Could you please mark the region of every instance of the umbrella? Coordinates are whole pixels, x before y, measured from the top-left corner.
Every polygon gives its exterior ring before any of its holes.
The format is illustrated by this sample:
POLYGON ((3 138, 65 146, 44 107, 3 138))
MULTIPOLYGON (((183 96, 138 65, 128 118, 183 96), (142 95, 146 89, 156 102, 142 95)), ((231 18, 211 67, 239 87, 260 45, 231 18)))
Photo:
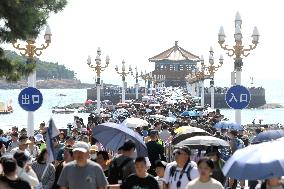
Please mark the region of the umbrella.
POLYGON ((119 124, 109 122, 107 123, 101 124, 93 128, 93 137, 96 139, 107 149, 117 152, 119 148, 123 145, 125 141, 130 139, 134 141, 136 143, 137 155, 147 157, 147 149, 145 144, 141 136, 136 132, 131 129, 119 124))
POLYGON ((284 175, 284 150, 280 150, 283 149, 284 141, 279 140, 275 140, 277 141, 266 142, 249 146, 242 149, 237 150, 226 163, 223 169, 223 173, 227 176, 235 179, 242 180, 259 180, 280 177, 284 175))
POLYGON ((122 125, 124 125, 130 128, 134 128, 146 126, 148 125, 148 122, 145 120, 138 118, 129 118, 125 119, 122 123, 122 125))
POLYGON ((200 116, 200 113, 196 111, 185 111, 181 114, 180 115, 180 116, 185 117, 196 117, 200 116))
POLYGON ((147 108, 146 111, 146 113, 148 113, 152 112, 152 110, 147 108))
POLYGON ((176 117, 167 117, 166 116, 165 121, 171 123, 176 122, 176 117))
POLYGON ((169 100, 165 103, 168 105, 172 105, 177 103, 177 101, 173 100, 169 100))
POLYGON ((0 141, 3 142, 8 142, 8 138, 2 137, 0 137, 0 141))
POLYGON ((178 134, 179 133, 186 130, 190 127, 192 126, 183 126, 181 127, 180 127, 174 130, 174 132, 178 134))
POLYGON ((208 136, 211 134, 202 129, 195 127, 188 126, 184 126, 179 128, 179 131, 175 137, 173 138, 172 143, 175 144, 176 144, 188 138, 196 136, 208 136))
POLYGON ((89 99, 85 101, 85 104, 92 104, 96 101, 94 101, 90 99, 89 99))
POLYGON ((274 140, 279 138, 284 137, 284 130, 270 130, 268 131, 262 132, 257 135, 256 136, 252 141, 253 144, 269 141, 274 140))
POLYGON ((219 129, 224 129, 239 130, 243 130, 243 127, 239 124, 229 121, 221 121, 217 123, 214 125, 214 128, 219 129))
POLYGON ((149 107, 160 107, 162 105, 158 104, 150 104, 149 107))
POLYGON ((228 147, 229 145, 230 144, 226 141, 212 136, 193 136, 195 137, 187 138, 187 139, 180 142, 176 145, 177 147, 184 146, 221 146, 228 147))
POLYGON ((160 119, 165 119, 165 116, 158 114, 154 114, 156 115, 150 115, 151 118, 160 119))

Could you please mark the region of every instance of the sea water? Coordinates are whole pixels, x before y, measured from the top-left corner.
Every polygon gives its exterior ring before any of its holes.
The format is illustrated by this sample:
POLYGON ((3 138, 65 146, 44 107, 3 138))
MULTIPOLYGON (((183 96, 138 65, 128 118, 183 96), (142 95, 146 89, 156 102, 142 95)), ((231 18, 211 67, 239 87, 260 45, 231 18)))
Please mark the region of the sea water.
MULTIPOLYGON (((58 128, 67 128, 67 124, 73 122, 74 116, 78 116, 84 119, 85 125, 89 114, 76 112, 72 114, 52 114, 52 107, 57 106, 64 106, 73 103, 84 103, 87 97, 87 89, 39 89, 42 93, 43 97, 43 103, 41 107, 34 113, 35 123, 36 130, 43 121, 47 123, 52 116, 58 128), (64 94, 67 96, 59 96, 59 94, 64 94)), ((6 115, 0 115, 0 127, 6 130, 14 126, 18 126, 19 128, 26 127, 27 123, 27 112, 20 107, 18 103, 18 94, 20 93, 20 89, 16 89, 12 90, 0 90, 0 101, 5 102, 11 99, 13 102, 13 106, 14 112, 10 114, 6 115)), ((284 124, 284 108, 277 109, 248 109, 242 110, 242 124, 250 124, 255 118, 257 123, 259 119, 263 120, 262 124, 278 124, 276 123, 284 124)), ((268 103, 279 103, 284 105, 284 94, 278 91, 274 90, 266 90, 266 99, 268 103)), ((228 109, 222 109, 221 112, 224 116, 233 121, 234 121, 234 110, 228 109)), ((278 89, 282 90, 283 88, 278 89)))

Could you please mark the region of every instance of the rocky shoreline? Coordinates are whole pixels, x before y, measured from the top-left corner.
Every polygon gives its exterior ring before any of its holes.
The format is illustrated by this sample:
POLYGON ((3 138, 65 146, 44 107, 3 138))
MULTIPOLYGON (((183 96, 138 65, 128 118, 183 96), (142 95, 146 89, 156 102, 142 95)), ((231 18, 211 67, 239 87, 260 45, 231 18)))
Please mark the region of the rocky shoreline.
MULTIPOLYGON (((37 82, 36 84, 38 89, 82 89, 91 88, 95 86, 94 84, 81 83, 81 81, 79 80, 74 80, 64 79, 60 80, 56 79, 51 79, 47 80, 37 80, 37 82)), ((0 80, 0 89, 21 89, 27 87, 27 80, 23 80, 16 82, 8 82, 4 80, 0 80)))
POLYGON ((284 108, 283 105, 282 105, 278 103, 269 103, 267 104, 266 104, 258 108, 259 109, 271 109, 284 108))

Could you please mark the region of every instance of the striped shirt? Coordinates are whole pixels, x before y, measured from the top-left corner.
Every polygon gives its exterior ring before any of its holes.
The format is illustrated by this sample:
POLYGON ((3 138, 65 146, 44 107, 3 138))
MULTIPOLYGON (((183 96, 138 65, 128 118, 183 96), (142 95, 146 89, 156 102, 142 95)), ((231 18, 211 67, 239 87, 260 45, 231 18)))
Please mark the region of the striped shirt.
POLYGON ((42 179, 42 177, 43 173, 47 165, 46 163, 42 164, 37 162, 34 162, 32 165, 32 167, 35 173, 36 173, 39 180, 42 183, 43 189, 51 189, 54 183, 55 179, 55 168, 53 164, 49 163, 48 166, 47 170, 45 174, 42 179))

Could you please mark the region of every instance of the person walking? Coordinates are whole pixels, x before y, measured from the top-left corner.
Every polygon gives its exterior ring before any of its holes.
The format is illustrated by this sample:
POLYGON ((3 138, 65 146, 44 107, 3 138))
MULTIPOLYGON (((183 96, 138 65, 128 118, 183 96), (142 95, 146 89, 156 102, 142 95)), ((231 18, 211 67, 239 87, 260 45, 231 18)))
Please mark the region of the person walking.
MULTIPOLYGON (((229 142, 232 154, 239 149, 245 148, 244 143, 241 139, 238 138, 238 131, 232 130, 229 135, 230 137, 230 142, 229 142)), ((230 178, 229 181, 229 189, 236 189, 237 187, 238 181, 234 179, 230 178)), ((243 189, 245 188, 245 180, 240 180, 240 188, 243 189)))
POLYGON ((196 163, 190 160, 190 155, 191 155, 189 147, 184 146, 176 149, 175 148, 174 153, 175 161, 168 164, 166 168, 164 177, 166 189, 185 189, 188 182, 198 177, 199 175, 196 163))
POLYGON ((226 177, 224 175, 222 171, 223 166, 224 168, 225 162, 224 160, 220 158, 220 154, 217 148, 214 149, 210 149, 212 150, 207 151, 206 156, 210 158, 213 161, 214 165, 214 169, 212 171, 212 178, 213 178, 220 182, 224 187, 226 182, 226 177))
POLYGON ((17 132, 13 132, 11 135, 11 140, 10 140, 6 143, 8 144, 7 151, 8 152, 9 152, 13 149, 19 146, 18 135, 18 133, 17 132))
POLYGON ((69 163, 64 166, 58 181, 57 183, 60 187, 60 189, 81 189, 79 188, 86 189, 106 189, 108 183, 101 166, 94 162, 89 159, 89 146, 86 142, 79 141, 75 143, 73 151, 73 156, 75 161, 73 161, 69 163))
POLYGON ((30 165, 27 164, 30 159, 30 157, 29 157, 22 152, 17 152, 14 154, 14 158, 17 162, 17 173, 18 177, 22 179, 23 180, 28 182, 32 188, 34 188, 39 185, 39 181, 37 176, 33 169, 32 169, 30 165))
POLYGON ((158 143, 158 131, 154 130, 153 129, 150 133, 149 138, 150 136, 150 141, 146 143, 147 148, 148 152, 148 154, 151 165, 150 169, 147 171, 154 176, 156 176, 155 169, 155 162, 158 160, 166 161, 166 159, 164 155, 164 149, 162 145, 158 143))
POLYGON ((57 183, 58 180, 61 174, 63 167, 68 163, 74 160, 73 154, 73 150, 72 146, 66 146, 64 149, 63 156, 63 160, 61 162, 60 161, 56 167, 55 175, 55 179, 52 189, 59 189, 60 187, 57 183))
POLYGON ((135 173, 135 168, 134 161, 132 158, 134 155, 135 148, 135 143, 131 140, 127 141, 126 141, 122 147, 122 154, 114 158, 111 163, 109 169, 109 175, 108 180, 110 184, 117 184, 125 179, 130 175, 135 173))
POLYGON ((214 169, 214 165, 213 161, 207 158, 203 158, 199 160, 197 164, 198 166, 199 177, 191 181, 187 184, 186 189, 224 189, 224 188, 220 182, 210 177, 214 169))
POLYGON ((23 180, 18 177, 17 172, 17 163, 15 159, 13 158, 3 158, 2 160, 1 158, 1 163, 3 170, 4 174, 1 176, 0 177, 0 182, 1 188, 21 189, 32 189, 28 182, 23 180))
POLYGON ((52 163, 48 163, 47 159, 48 159, 47 149, 43 149, 38 156, 35 162, 32 163, 32 167, 36 174, 39 179, 40 183, 41 184, 43 189, 51 189, 54 183, 55 179, 55 168, 53 164, 52 163))
POLYGON ((109 159, 110 159, 109 155, 107 151, 100 151, 98 152, 97 153, 96 162, 101 166, 103 170, 106 177, 108 177, 109 168, 108 163, 109 159))
POLYGON ((150 189, 159 189, 159 185, 156 179, 151 175, 147 173, 147 168, 146 161, 144 157, 137 157, 135 161, 135 167, 136 173, 131 175, 124 180, 120 188, 123 189, 141 189, 145 188, 150 189))

